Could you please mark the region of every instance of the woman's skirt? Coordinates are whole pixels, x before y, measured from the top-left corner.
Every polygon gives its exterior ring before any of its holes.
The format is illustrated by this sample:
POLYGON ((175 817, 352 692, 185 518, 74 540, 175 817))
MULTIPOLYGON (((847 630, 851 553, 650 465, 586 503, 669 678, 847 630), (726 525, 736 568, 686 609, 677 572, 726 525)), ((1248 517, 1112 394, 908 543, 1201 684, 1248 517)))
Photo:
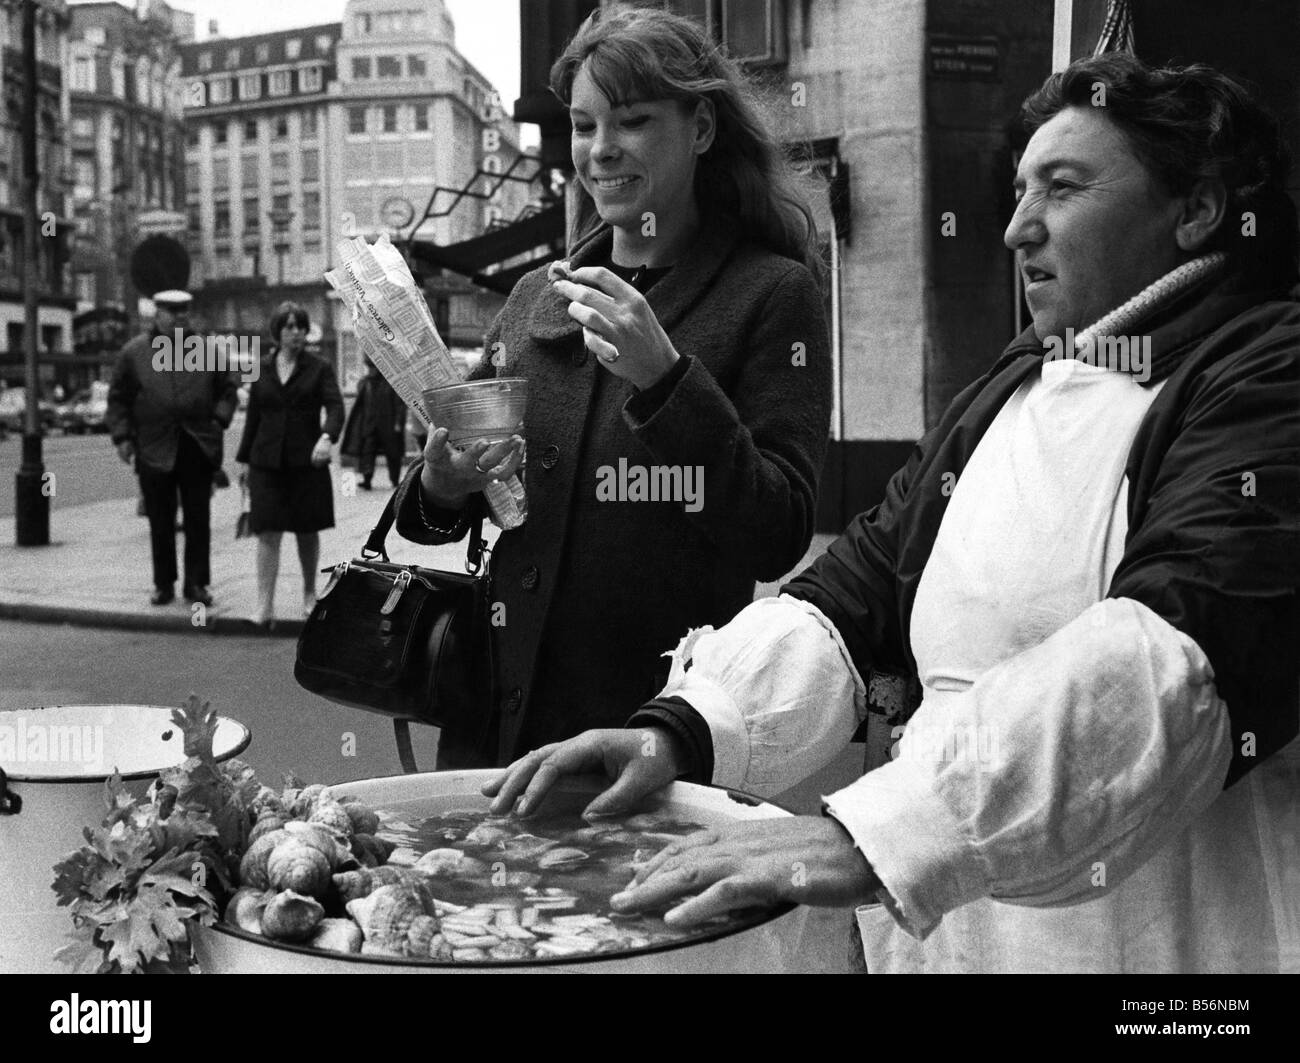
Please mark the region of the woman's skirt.
POLYGON ((249 468, 250 528, 253 533, 278 531, 282 532, 309 533, 334 527, 333 489, 329 466, 282 470, 253 467, 249 468))

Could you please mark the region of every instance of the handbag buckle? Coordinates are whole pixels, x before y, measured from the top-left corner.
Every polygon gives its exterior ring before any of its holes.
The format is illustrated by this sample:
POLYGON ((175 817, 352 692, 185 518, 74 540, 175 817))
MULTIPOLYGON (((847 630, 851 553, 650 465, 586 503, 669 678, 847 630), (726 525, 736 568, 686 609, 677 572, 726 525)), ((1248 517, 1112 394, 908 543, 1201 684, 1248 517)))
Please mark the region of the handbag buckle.
POLYGON ((350 562, 344 561, 334 566, 327 584, 317 596, 318 601, 323 600, 337 585, 350 568, 350 562))
POLYGON ((395 576, 393 587, 380 610, 380 615, 388 615, 395 610, 403 593, 410 584, 412 578, 409 570, 404 569, 395 576))

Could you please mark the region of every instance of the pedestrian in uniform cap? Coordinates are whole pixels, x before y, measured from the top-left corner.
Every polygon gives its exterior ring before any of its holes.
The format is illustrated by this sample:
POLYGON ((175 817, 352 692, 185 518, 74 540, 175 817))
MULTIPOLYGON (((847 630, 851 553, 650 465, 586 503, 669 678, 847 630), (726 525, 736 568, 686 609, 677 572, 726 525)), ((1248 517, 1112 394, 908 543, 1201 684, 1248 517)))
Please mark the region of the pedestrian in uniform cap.
POLYGON ((130 340, 121 350, 110 387, 107 417, 113 441, 123 462, 135 462, 150 526, 154 591, 150 602, 159 606, 174 601, 177 566, 175 534, 178 494, 185 532, 183 595, 187 600, 210 605, 210 502, 214 472, 221 467, 222 437, 237 407, 236 378, 229 372, 181 369, 181 350, 171 351, 172 358, 158 361, 169 368, 154 368, 158 339, 173 343, 186 336, 192 295, 182 289, 165 289, 151 296, 156 310, 152 329, 130 340))

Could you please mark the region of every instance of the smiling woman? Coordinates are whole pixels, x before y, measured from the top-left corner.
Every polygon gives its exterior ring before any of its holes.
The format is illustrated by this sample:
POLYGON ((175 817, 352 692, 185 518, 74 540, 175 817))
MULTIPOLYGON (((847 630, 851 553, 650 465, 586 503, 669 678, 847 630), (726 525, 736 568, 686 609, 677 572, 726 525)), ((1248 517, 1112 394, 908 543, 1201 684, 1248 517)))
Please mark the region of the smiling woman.
MULTIPOLYGON (((569 107, 580 210, 569 261, 524 276, 487 336, 487 356, 471 376, 527 378, 527 523, 500 535, 491 562, 503 624, 495 628, 498 698, 493 715, 440 736, 439 767, 477 767, 506 763, 522 751, 600 725, 619 723, 660 685, 663 653, 684 627, 724 622, 752 600, 756 579, 777 579, 797 563, 811 541, 817 484, 829 432, 830 346, 811 216, 735 65, 721 55, 695 23, 661 11, 604 9, 585 22, 552 69, 552 88, 569 107)), ((416 542, 450 542, 465 535, 490 480, 511 475, 522 457, 519 445, 456 453, 440 428, 399 490, 397 531, 416 542)))

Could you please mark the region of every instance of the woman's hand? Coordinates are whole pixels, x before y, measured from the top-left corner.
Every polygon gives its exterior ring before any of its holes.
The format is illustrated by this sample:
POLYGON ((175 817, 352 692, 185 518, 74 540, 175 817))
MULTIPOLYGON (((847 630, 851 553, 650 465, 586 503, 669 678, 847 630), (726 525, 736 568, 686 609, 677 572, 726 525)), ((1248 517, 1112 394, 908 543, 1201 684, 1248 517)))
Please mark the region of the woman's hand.
POLYGON ((524 440, 517 435, 497 443, 477 442, 462 451, 450 446, 448 429, 438 428, 430 433, 423 452, 424 464, 421 476, 421 486, 430 500, 442 508, 455 510, 463 507, 471 494, 482 491, 491 482, 507 479, 519 469, 524 459, 524 440))
POLYGON ((645 797, 673 782, 682 771, 683 759, 677 738, 664 728, 648 728, 591 730, 565 742, 543 746, 511 764, 503 774, 481 788, 484 795, 496 797, 489 808, 494 815, 508 813, 522 793, 517 810, 522 816, 535 809, 549 790, 565 775, 603 772, 614 784, 591 802, 582 814, 588 817, 623 814, 634 810, 645 797))
POLYGON ((629 887, 611 898, 611 907, 620 912, 652 909, 689 896, 666 914, 665 921, 674 926, 689 926, 740 908, 790 902, 821 906, 847 906, 872 901, 881 884, 847 832, 833 818, 802 816, 728 825, 703 831, 671 844, 638 870, 629 887))
POLYGON ((332 445, 330 437, 326 434, 322 435, 313 448, 310 460, 313 467, 323 467, 329 464, 331 459, 331 449, 332 445))
POLYGON ((567 273, 568 279, 554 279, 552 284, 557 293, 570 300, 568 315, 582 325, 585 345, 611 373, 628 381, 640 390, 645 390, 663 377, 680 358, 642 293, 604 267, 584 267, 567 273))

